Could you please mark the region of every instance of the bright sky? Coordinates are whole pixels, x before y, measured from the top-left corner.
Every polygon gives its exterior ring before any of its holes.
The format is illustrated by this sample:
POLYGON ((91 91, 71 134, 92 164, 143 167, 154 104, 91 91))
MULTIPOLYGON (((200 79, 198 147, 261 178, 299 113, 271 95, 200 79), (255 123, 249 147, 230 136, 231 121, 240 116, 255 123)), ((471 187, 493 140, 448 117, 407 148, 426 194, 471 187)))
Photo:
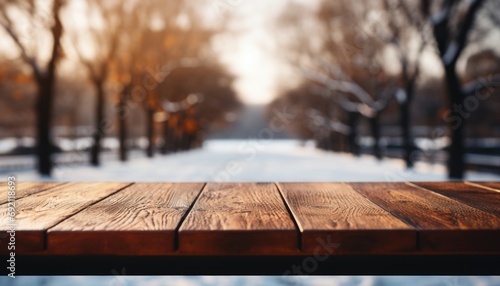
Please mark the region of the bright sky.
MULTIPOLYGON (((276 57, 278 52, 274 36, 278 31, 272 28, 278 15, 292 0, 281 1, 251 0, 213 0, 215 13, 219 13, 216 7, 230 3, 221 13, 230 13, 233 19, 229 28, 237 31, 233 36, 229 36, 218 42, 217 50, 221 52, 222 59, 238 77, 235 87, 244 103, 263 104, 270 102, 277 94, 281 79, 285 77, 289 71, 281 60, 276 57)), ((300 2, 310 3, 316 1, 309 1, 301 0, 300 2)))

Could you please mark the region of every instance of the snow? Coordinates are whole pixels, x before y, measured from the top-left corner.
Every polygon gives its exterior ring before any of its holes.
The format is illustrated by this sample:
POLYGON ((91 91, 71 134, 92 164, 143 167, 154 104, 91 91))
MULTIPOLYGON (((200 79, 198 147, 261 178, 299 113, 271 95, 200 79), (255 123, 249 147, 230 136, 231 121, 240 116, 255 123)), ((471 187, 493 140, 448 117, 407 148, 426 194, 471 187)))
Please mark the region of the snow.
MULTIPOLYGON (((249 182, 253 181, 268 182, 279 181, 283 182, 298 181, 306 182, 323 181, 440 181, 447 180, 446 169, 440 164, 417 163, 413 170, 405 170, 402 160, 388 158, 378 161, 372 156, 367 155, 356 157, 349 154, 342 154, 323 151, 314 148, 310 143, 304 144, 296 140, 207 140, 203 148, 164 156, 158 155, 151 159, 137 156, 126 162, 103 160, 103 165, 97 168, 85 165, 69 166, 59 166, 54 169, 54 178, 42 178, 34 171, 16 172, 19 181, 55 180, 60 181, 106 181, 167 182, 249 182)), ((484 181, 500 181, 500 175, 485 173, 467 172, 465 180, 484 181)))
POLYGON ((7 139, 0 140, 0 153, 5 153, 13 149, 17 146, 17 142, 15 138, 5 138, 7 139))
POLYGON ((459 53, 460 49, 460 47, 456 41, 453 41, 449 46, 446 51, 444 55, 442 57, 443 63, 444 61, 445 66, 448 66, 453 63, 454 59, 455 61, 458 53, 459 53))
POLYGON ((30 147, 35 145, 35 141, 34 138, 25 137, 21 138, 15 138, 12 137, 8 138, 4 138, 0 140, 0 153, 6 153, 12 150, 16 147, 21 146, 26 147, 30 147))
POLYGON ((245 286, 261 285, 276 286, 284 285, 339 286, 403 286, 491 286, 500 285, 500 277, 469 277, 465 276, 455 277, 407 276, 401 277, 395 276, 391 277, 355 276, 291 276, 287 277, 277 276, 232 276, 228 277, 214 276, 171 276, 167 277, 155 276, 151 277, 137 276, 125 276, 119 275, 107 277, 96 277, 90 276, 82 277, 78 276, 58 277, 53 277, 47 276, 43 277, 29 276, 18 277, 14 279, 5 276, 0 278, 0 284, 6 286, 33 286, 37 285, 54 286, 63 286, 70 285, 74 286, 93 285, 116 286, 133 286, 137 285, 146 286, 172 285, 181 286, 209 285, 226 286, 232 285, 245 286))

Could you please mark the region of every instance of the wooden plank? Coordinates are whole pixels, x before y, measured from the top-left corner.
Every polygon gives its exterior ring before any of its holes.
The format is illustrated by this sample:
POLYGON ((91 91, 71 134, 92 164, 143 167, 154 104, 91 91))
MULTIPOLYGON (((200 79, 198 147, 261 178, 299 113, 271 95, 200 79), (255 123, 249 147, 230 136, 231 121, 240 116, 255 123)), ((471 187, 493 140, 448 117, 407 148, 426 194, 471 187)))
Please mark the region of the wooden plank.
POLYGON ((298 232, 275 185, 270 183, 208 183, 179 229, 179 253, 192 254, 239 255, 268 254, 276 255, 290 253, 296 253, 298 249, 298 232))
POLYGON ((123 255, 158 255, 171 254, 174 250, 175 231, 184 215, 202 189, 204 183, 137 183, 89 207, 48 230, 48 252, 52 254, 123 255))
POLYGON ((417 228, 419 237, 419 248, 420 252, 437 253, 451 253, 500 252, 500 219, 493 214, 487 213, 431 191, 404 183, 349 183, 354 189, 393 214, 417 228))
MULTIPOLYGON (((27 196, 40 192, 44 191, 62 184, 64 183, 58 182, 16 182, 16 200, 20 199, 27 196)), ((0 189, 2 190, 0 200, 0 205, 8 202, 8 193, 6 189, 7 187, 7 182, 0 182, 0 189)))
POLYGON ((461 202, 470 206, 496 215, 500 217, 500 192, 496 192, 488 189, 466 184, 462 182, 414 182, 413 184, 420 186, 461 202))
POLYGON ((325 253, 334 254, 384 254, 416 251, 416 231, 410 226, 356 192, 348 185, 344 183, 279 183, 279 187, 299 226, 302 236, 302 251, 309 254, 325 253), (324 247, 328 244, 337 245, 337 247, 324 247))
POLYGON ((489 188, 495 191, 496 191, 500 192, 500 182, 465 182, 468 184, 481 186, 489 188))
MULTIPOLYGON (((129 183, 69 183, 51 189, 22 198, 16 201, 16 214, 15 219, 17 224, 16 231, 16 254, 24 254, 44 250, 45 240, 45 231, 63 220, 76 213, 93 203, 100 200, 131 184, 129 183)), ((0 231, 5 231, 9 228, 7 214, 7 208, 2 208, 1 212, 0 231)), ((0 244, 0 252, 7 249, 2 241, 0 244)))

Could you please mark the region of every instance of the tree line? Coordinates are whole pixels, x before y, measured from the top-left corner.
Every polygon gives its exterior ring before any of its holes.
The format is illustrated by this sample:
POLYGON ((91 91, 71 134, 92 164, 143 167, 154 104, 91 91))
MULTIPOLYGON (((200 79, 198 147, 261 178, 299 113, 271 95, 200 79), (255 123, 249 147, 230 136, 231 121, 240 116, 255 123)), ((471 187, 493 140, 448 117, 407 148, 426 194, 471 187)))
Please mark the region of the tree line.
POLYGON ((500 84, 500 66, 487 67, 489 62, 498 63, 500 57, 490 48, 481 48, 487 38, 499 28, 499 1, 476 0, 470 1, 451 0, 431 1, 401 0, 353 1, 346 0, 332 1, 324 0, 315 8, 296 3, 281 15, 277 24, 284 31, 279 38, 284 48, 280 50, 283 60, 296 70, 295 86, 284 90, 271 106, 288 106, 295 109, 299 115, 290 129, 303 138, 314 138, 319 146, 326 149, 347 151, 356 154, 360 152, 358 143, 360 126, 367 126, 372 139, 373 153, 378 158, 382 157, 380 144, 381 134, 381 125, 399 126, 403 161, 409 169, 414 165, 416 148, 412 131, 412 122, 430 110, 436 111, 427 117, 441 117, 441 122, 449 124, 446 133, 438 129, 429 136, 435 138, 448 135, 451 139, 448 149, 448 173, 450 178, 463 178, 465 169, 464 154, 465 123, 470 115, 470 109, 486 111, 493 127, 498 121, 496 110, 488 110, 487 104, 497 104, 497 99, 486 101, 500 84), (414 114, 417 91, 429 104, 444 94, 440 108, 426 107, 424 101, 418 101, 418 114, 414 114), (467 61, 465 73, 459 74, 457 66, 464 53, 467 61), (442 79, 425 73, 442 71, 442 79), (486 55, 486 62, 476 61, 486 55), (479 99, 483 93, 484 100, 479 99))
POLYGON ((207 4, 202 1, 171 1, 149 0, 100 1, 96 0, 82 1, 61 0, 45 1, 20 0, 16 1, 2 1, 0 5, 0 23, 20 57, 21 61, 6 58, 3 62, 8 67, 3 74, 1 89, 6 93, 10 91, 10 98, 2 99, 12 104, 23 97, 27 101, 34 101, 36 132, 36 155, 38 159, 37 171, 43 175, 51 175, 54 163, 52 157, 54 143, 51 137, 55 106, 61 106, 59 100, 64 97, 73 97, 71 102, 73 113, 85 106, 85 113, 92 113, 93 128, 90 132, 92 143, 89 149, 89 162, 95 166, 100 165, 104 139, 111 134, 116 134, 119 142, 119 159, 127 161, 130 147, 130 127, 135 125, 138 111, 144 125, 141 129, 147 140, 146 155, 151 157, 157 149, 163 154, 199 146, 206 131, 226 123, 225 115, 238 109, 241 105, 233 88, 234 76, 219 62, 212 48, 212 40, 226 28, 224 14, 216 21, 207 21, 200 7, 207 4), (80 102, 75 101, 76 95, 91 86, 91 97, 82 94, 80 102), (70 18, 70 8, 84 16, 85 21, 70 18), (67 59, 73 60, 73 66, 62 69, 67 59), (17 98, 19 92, 31 95, 17 98), (91 107, 81 101, 93 101, 91 107), (10 85, 5 82, 9 79, 14 79, 10 85))

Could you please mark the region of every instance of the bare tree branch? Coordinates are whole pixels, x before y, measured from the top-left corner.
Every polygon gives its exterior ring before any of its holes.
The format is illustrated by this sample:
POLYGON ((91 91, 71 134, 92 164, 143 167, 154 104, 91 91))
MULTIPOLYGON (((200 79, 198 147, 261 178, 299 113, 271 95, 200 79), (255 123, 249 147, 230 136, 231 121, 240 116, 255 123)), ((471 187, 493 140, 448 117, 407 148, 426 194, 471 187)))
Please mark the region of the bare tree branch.
POLYGON ((489 81, 484 78, 480 78, 462 87, 462 90, 465 96, 472 96, 476 95, 477 92, 481 92, 485 89, 492 90, 494 90, 491 88, 500 86, 500 74, 493 74, 495 75, 491 75, 489 81))
POLYGON ((310 80, 314 81, 323 85, 329 89, 333 91, 348 93, 353 95, 359 99, 363 103, 369 105, 373 105, 374 102, 370 95, 360 86, 354 82, 337 80, 328 77, 320 73, 309 70, 303 69, 303 73, 304 77, 310 80))
POLYGON ((485 0, 472 0, 464 20, 462 24, 458 35, 455 41, 450 44, 446 52, 443 56, 445 59, 445 63, 456 62, 464 49, 466 45, 467 37, 469 31, 473 25, 476 13, 481 7, 485 0), (448 56, 448 58, 445 57, 448 56))
POLYGON ((29 55, 28 54, 25 47, 21 42, 19 38, 15 32, 14 33, 12 22, 9 16, 7 15, 5 7, 1 7, 0 11, 3 20, 1 24, 4 29, 14 42, 21 52, 21 56, 25 62, 31 66, 36 79, 39 80, 43 77, 43 72, 39 66, 35 58, 29 55))

